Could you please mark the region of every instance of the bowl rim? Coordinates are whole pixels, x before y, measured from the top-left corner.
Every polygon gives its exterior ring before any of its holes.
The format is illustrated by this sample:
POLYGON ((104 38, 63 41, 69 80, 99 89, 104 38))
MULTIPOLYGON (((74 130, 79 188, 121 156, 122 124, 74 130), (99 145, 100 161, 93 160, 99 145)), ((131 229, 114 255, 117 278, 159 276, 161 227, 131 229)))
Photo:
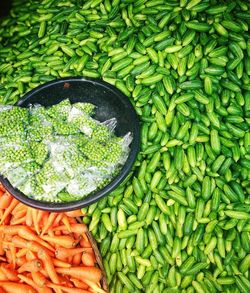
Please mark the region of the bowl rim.
POLYGON ((16 188, 15 188, 10 184, 9 180, 0 174, 0 181, 7 191, 11 194, 17 199, 23 203, 31 207, 47 211, 54 212, 61 212, 70 211, 82 208, 90 205, 96 202, 110 193, 117 187, 122 183, 129 173, 135 161, 140 148, 140 128, 139 119, 133 106, 129 98, 114 86, 100 79, 85 77, 78 76, 76 77, 70 77, 55 79, 51 81, 45 83, 31 90, 24 95, 14 106, 22 106, 32 96, 45 88, 47 88, 59 83, 74 82, 78 81, 101 85, 103 87, 107 90, 112 91, 122 99, 127 105, 130 111, 130 114, 133 118, 133 139, 131 143, 131 149, 128 157, 125 163, 122 167, 118 175, 114 177, 112 181, 107 185, 105 187, 82 199, 77 201, 61 203, 54 203, 36 200, 28 197, 16 188))

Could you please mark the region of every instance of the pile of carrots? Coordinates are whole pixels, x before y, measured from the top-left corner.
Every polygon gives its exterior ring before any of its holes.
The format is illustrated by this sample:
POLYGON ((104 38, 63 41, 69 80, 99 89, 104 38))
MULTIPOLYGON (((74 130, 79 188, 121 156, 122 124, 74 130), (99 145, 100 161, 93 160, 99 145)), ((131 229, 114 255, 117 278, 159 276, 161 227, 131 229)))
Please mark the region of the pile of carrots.
POLYGON ((51 213, 31 208, 21 203, 14 198, 0 185, 0 293, 4 292, 11 293, 34 293, 32 292, 47 293, 53 292, 60 293, 106 293, 101 288, 100 282, 102 275, 101 271, 96 265, 96 260, 94 252, 89 239, 86 234, 87 229, 84 223, 78 223, 76 217, 82 216, 81 210, 63 213, 51 213))

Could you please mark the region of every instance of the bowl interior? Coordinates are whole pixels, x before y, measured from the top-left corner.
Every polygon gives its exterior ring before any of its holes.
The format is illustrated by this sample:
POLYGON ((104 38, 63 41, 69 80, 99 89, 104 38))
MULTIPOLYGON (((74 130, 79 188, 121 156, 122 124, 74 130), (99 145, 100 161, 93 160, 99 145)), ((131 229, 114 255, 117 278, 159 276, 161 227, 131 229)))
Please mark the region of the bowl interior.
POLYGON ((122 136, 129 132, 132 133, 133 140, 130 146, 130 151, 129 156, 125 164, 122 168, 118 176, 113 179, 111 183, 106 186, 102 189, 92 194, 81 200, 67 203, 51 203, 34 200, 27 197, 18 190, 12 187, 8 180, 2 177, 0 179, 9 192, 18 199, 27 205, 49 211, 61 211, 72 210, 89 205, 106 195, 119 185, 129 172, 136 158, 139 148, 139 121, 134 109, 128 98, 114 87, 102 81, 98 80, 82 78, 67 78, 50 82, 36 88, 26 94, 24 98, 17 103, 18 106, 26 107, 31 104, 40 104, 44 106, 50 106, 58 103, 67 98, 73 103, 78 102, 90 102, 97 106, 94 118, 100 121, 104 121, 113 118, 117 118, 117 126, 115 130, 116 135, 122 136))

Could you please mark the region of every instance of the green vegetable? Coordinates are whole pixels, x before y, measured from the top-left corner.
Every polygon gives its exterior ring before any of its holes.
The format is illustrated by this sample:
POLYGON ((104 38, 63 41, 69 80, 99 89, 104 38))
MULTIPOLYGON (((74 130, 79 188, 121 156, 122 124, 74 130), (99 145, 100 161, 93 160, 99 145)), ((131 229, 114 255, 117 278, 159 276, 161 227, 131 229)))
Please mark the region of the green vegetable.
MULTIPOLYGON (((89 227, 100 245, 111 293, 122 292, 249 292, 249 212, 250 174, 249 169, 250 77, 249 1, 187 0, 137 0, 55 1, 51 0, 29 1, 15 0, 11 15, 2 20, 0 28, 0 99, 2 103, 13 104, 27 91, 42 83, 56 78, 79 75, 100 78, 121 90, 133 103, 141 122, 141 150, 132 172, 122 185, 102 202, 87 208, 85 222, 90 221, 89 227)), ((108 137, 105 127, 84 133, 97 137, 108 137)), ((91 114, 92 108, 79 110, 91 114)), ((87 121, 91 129, 93 121, 87 121)), ((17 134, 18 127, 12 127, 17 134)))
POLYGON ((21 127, 17 127, 16 131, 8 133, 7 127, 2 130, 0 160, 1 164, 0 171, 7 178, 14 187, 18 187, 26 196, 45 201, 71 201, 78 200, 96 190, 102 188, 109 183, 119 170, 120 166, 125 162, 129 143, 128 136, 123 138, 116 137, 113 132, 116 121, 112 119, 102 124, 90 117, 89 113, 94 114, 94 105, 87 103, 78 103, 72 106, 69 100, 64 100, 58 104, 46 109, 41 106, 32 107, 28 110, 16 107, 2 107, 0 114, 0 124, 6 126, 10 124, 17 125, 21 124, 21 127))

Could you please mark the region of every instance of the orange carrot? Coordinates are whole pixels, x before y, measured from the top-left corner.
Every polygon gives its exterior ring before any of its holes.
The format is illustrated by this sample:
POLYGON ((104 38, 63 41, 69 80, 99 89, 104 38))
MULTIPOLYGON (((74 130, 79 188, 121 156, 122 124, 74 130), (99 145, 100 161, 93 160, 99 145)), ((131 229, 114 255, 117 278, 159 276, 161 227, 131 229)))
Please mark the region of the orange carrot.
POLYGON ((13 212, 12 210, 12 218, 16 219, 20 218, 24 216, 26 216, 27 212, 27 210, 25 209, 23 209, 18 211, 14 213, 13 212))
POLYGON ((27 262, 20 267, 19 268, 17 271, 19 272, 17 273, 30 272, 38 272, 40 269, 42 265, 41 261, 37 260, 39 259, 36 259, 32 260, 28 262, 27 262))
POLYGON ((34 252, 38 252, 40 249, 44 249, 49 255, 53 255, 53 253, 49 250, 41 245, 34 241, 29 241, 18 236, 14 236, 12 239, 12 243, 17 247, 22 248, 26 248, 24 249, 30 250, 34 252))
POLYGON ((1 281, 0 283, 0 287, 4 289, 6 292, 11 293, 36 293, 36 289, 35 291, 31 286, 23 284, 12 282, 7 282, 1 281))
POLYGON ((71 217, 76 218, 74 217, 79 217, 83 216, 83 214, 81 210, 80 209, 78 210, 67 212, 64 213, 69 217, 71 217))
POLYGON ((44 235, 47 231, 53 224, 53 223, 55 220, 58 214, 56 213, 50 213, 47 220, 45 225, 42 230, 41 235, 44 235))
POLYGON ((57 277, 59 277, 59 281, 60 285, 65 286, 71 288, 73 288, 73 284, 71 282, 68 276, 64 276, 60 275, 57 277))
POLYGON ((86 284, 91 288, 93 289, 95 293, 105 293, 107 292, 102 289, 95 283, 91 281, 87 280, 85 280, 86 284))
POLYGON ((62 218, 62 222, 65 226, 69 232, 72 232, 71 225, 70 225, 68 217, 64 215, 62 218))
POLYGON ((4 235, 1 231, 0 233, 0 255, 4 255, 5 253, 5 252, 3 248, 2 242, 4 237, 4 235))
POLYGON ((59 245, 66 248, 70 248, 75 247, 76 243, 74 239, 70 236, 66 235, 61 235, 63 236, 56 236, 52 237, 48 236, 42 236, 42 239, 50 243, 58 244, 59 245))
POLYGON ((63 292, 70 293, 91 293, 90 291, 78 288, 70 288, 58 285, 54 285, 56 284, 49 283, 48 286, 54 289, 62 289, 63 292))
POLYGON ((85 279, 95 282, 99 282, 101 279, 102 274, 101 273, 100 269, 95 267, 87 267, 77 266, 79 267, 63 268, 56 268, 56 272, 61 274, 68 275, 71 277, 81 280, 87 280, 85 279))
POLYGON ((42 240, 39 236, 35 235, 33 231, 32 231, 27 227, 21 227, 23 228, 19 230, 18 233, 19 236, 27 240, 34 241, 52 251, 54 251, 54 248, 46 242, 42 240))
POLYGON ((74 278, 70 278, 70 279, 73 283, 76 288, 87 289, 88 289, 89 286, 85 283, 79 280, 74 278))
POLYGON ((6 256, 6 259, 8 263, 11 263, 12 259, 10 250, 6 250, 6 254, 5 252, 6 256))
POLYGON ((32 219, 36 233, 39 235, 40 231, 39 223, 37 219, 38 213, 36 209, 33 208, 31 209, 32 219))
POLYGON ((62 232, 60 231, 53 231, 55 236, 61 236, 62 234, 62 232))
POLYGON ((29 208, 27 209, 26 220, 26 225, 28 226, 32 226, 33 222, 32 217, 31 208, 29 208))
POLYGON ((43 264, 50 278, 53 283, 59 283, 59 279, 56 271, 51 258, 45 250, 41 249, 38 252, 38 258, 42 260, 43 262, 43 264))
POLYGON ((12 218, 10 222, 11 225, 19 225, 25 223, 26 219, 26 215, 22 216, 24 217, 16 218, 12 218))
POLYGON ((0 232, 7 234, 12 235, 18 234, 18 231, 24 228, 22 225, 13 226, 7 225, 5 226, 0 226, 0 232))
POLYGON ((26 256, 27 261, 31 261, 37 259, 37 257, 33 251, 29 250, 28 249, 26 256))
POLYGON ((1 216, 0 224, 4 223, 4 222, 7 217, 12 211, 19 202, 19 201, 14 198, 13 197, 10 203, 7 208, 6 208, 2 217, 1 216))
POLYGON ((92 247, 90 241, 89 242, 88 238, 84 237, 86 238, 83 237, 80 241, 80 245, 85 248, 91 248, 92 247))
POLYGON ((9 281, 9 280, 2 270, 0 266, 0 281, 9 281))
POLYGON ((75 266, 79 266, 81 264, 82 258, 82 253, 77 253, 79 254, 75 254, 73 257, 72 264, 75 266))
POLYGON ((15 269, 16 263, 16 248, 15 247, 11 245, 12 246, 9 246, 11 257, 12 262, 14 266, 15 269))
POLYGON ((40 271, 41 274, 47 278, 49 278, 49 276, 46 270, 42 268, 40 271))
POLYGON ((94 258, 92 253, 83 253, 82 256, 82 264, 85 266, 90 266, 90 267, 95 265, 95 263, 94 258))
POLYGON ((54 222, 52 226, 50 227, 57 226, 58 226, 63 217, 63 213, 61 213, 56 216, 58 217, 56 217, 54 222))
POLYGON ((40 222, 43 216, 46 212, 42 211, 43 210, 38 210, 37 213, 37 222, 40 228, 40 222))
POLYGON ((70 268, 71 266, 71 264, 55 258, 52 258, 52 261, 55 267, 59 267, 70 268))
POLYGON ((21 211, 27 211, 28 207, 20 202, 16 205, 16 206, 12 211, 11 213, 14 215, 18 212, 21 211))
POLYGON ((46 278, 42 273, 38 272, 31 272, 31 275, 33 280, 38 287, 44 287, 46 284, 47 280, 46 278))
POLYGON ((1 195, 0 200, 0 205, 1 209, 7 209, 10 204, 12 200, 12 196, 8 195, 10 194, 5 193, 1 195))
MULTIPOLYGON (((81 224, 75 224, 71 225, 71 230, 73 233, 82 234, 87 232, 87 226, 83 223, 81 224)), ((61 231, 67 231, 67 228, 64 224, 63 226, 59 226, 54 228, 54 231, 60 230, 61 231)))
POLYGON ((16 259, 16 263, 18 267, 22 266, 26 261, 26 257, 24 256, 20 257, 17 257, 16 259))
POLYGON ((74 256, 75 254, 82 253, 86 251, 85 248, 68 248, 58 247, 55 252, 55 254, 56 258, 61 259, 65 259, 70 256, 74 256))
POLYGON ((25 283, 32 287, 33 288, 37 291, 39 292, 40 289, 38 285, 37 287, 37 285, 32 279, 27 277, 27 276, 20 274, 18 274, 19 279, 20 279, 25 283))
POLYGON ((1 269, 2 271, 5 275, 9 281, 18 281, 17 273, 6 264, 1 263, 3 264, 1 264, 1 269))
POLYGON ((17 252, 16 257, 18 258, 22 258, 20 257, 26 256, 26 255, 29 250, 26 248, 22 248, 17 252))

